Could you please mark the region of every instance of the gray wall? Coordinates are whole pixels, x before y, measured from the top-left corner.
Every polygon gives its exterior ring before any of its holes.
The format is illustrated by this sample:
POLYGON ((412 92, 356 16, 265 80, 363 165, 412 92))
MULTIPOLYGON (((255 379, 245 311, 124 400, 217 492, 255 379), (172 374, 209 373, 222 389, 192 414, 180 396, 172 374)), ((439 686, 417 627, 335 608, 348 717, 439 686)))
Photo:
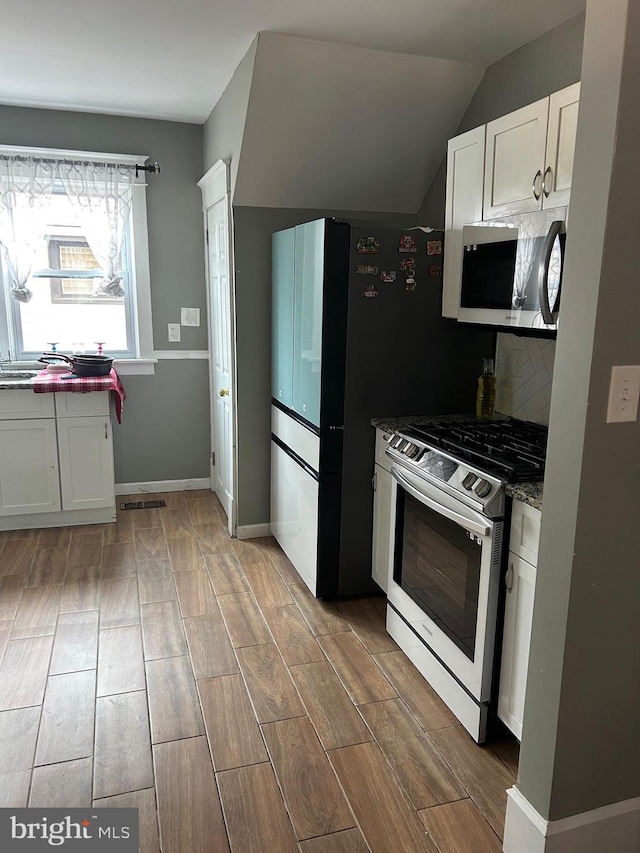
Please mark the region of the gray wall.
POLYGON ((362 48, 267 32, 259 35, 234 199, 236 205, 281 208, 330 208, 334 210, 396 211, 413 214, 422 200, 440 162, 443 145, 453 135, 482 76, 485 67, 455 61, 362 48), (421 102, 416 93, 425 93, 421 102))
MULTIPOLYGON (((207 349, 203 232, 200 191, 196 184, 203 172, 203 128, 198 125, 103 115, 0 106, 0 143, 5 144, 121 153, 144 154, 161 163, 161 175, 149 177, 147 195, 152 310, 155 349, 207 349), (202 326, 182 329, 182 343, 168 344, 167 323, 180 321, 180 306, 201 308, 202 326)), ((162 361, 157 364, 155 376, 124 376, 122 380, 128 394, 122 425, 114 427, 116 482, 130 482, 209 477, 209 435, 207 361, 162 361), (174 405, 176 392, 180 397, 181 406, 174 405)))
MULTIPOLYGON (((640 128, 637 93, 640 87, 640 4, 628 3, 629 23, 625 38, 626 4, 612 4, 606 0, 588 0, 581 96, 571 200, 572 211, 563 288, 563 319, 558 334, 550 420, 549 449, 519 783, 521 791, 543 816, 557 819, 640 796, 640 620, 640 502, 638 490, 640 423, 605 423, 611 366, 640 364, 640 291, 637 285, 637 244, 640 231, 640 166, 636 150, 640 128)), ((599 850, 623 850, 609 837, 603 837, 599 850)), ((635 845, 629 835, 626 850, 638 849, 638 823, 635 809, 635 845)))
POLYGON ((259 36, 256 36, 250 48, 236 70, 231 80, 204 125, 204 166, 205 172, 220 159, 230 161, 230 179, 232 197, 236 181, 251 88, 254 65, 259 36))
MULTIPOLYGON (((489 67, 486 72, 455 134, 459 134, 520 108, 578 81, 580 76, 584 27, 584 14, 575 17, 520 48, 489 67)), ((420 209, 418 218, 421 223, 444 223, 446 171, 446 153, 445 149, 442 162, 420 209)))

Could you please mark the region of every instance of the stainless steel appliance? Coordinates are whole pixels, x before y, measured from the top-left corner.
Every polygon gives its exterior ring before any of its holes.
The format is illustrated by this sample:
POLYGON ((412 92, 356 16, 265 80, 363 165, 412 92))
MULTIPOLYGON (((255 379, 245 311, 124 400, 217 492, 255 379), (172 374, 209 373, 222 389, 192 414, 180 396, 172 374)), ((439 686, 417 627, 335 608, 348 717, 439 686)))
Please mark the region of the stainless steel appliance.
POLYGON ((392 460, 393 491, 391 505, 391 528, 394 532, 394 556, 388 587, 387 630, 478 743, 485 739, 489 704, 492 694, 492 677, 501 568, 506 483, 538 480, 543 478, 547 428, 507 418, 489 421, 455 419, 408 427, 391 435, 386 452, 392 460))
POLYGON ((566 208, 557 208, 464 226, 463 239, 462 277, 458 321, 510 327, 521 327, 553 332, 557 330, 566 235, 566 208))

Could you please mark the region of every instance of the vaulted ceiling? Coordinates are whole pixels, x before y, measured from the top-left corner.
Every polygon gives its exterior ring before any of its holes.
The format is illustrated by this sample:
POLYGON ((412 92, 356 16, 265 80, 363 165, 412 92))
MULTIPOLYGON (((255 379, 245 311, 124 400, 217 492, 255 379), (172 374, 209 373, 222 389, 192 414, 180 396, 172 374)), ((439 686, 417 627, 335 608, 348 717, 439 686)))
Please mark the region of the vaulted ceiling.
POLYGON ((0 103, 132 115, 201 123, 208 117, 258 31, 277 32, 354 46, 487 65, 584 10, 585 0, 384 0, 240 0, 85 0, 3 0, 1 13, 0 76, 0 103))

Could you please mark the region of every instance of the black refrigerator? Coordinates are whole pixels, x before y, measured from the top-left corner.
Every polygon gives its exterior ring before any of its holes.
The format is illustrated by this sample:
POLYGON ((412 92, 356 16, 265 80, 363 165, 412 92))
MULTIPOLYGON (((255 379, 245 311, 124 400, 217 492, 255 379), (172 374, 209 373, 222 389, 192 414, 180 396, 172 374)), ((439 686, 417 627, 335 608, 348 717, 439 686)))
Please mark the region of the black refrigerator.
POLYGON ((271 531, 314 596, 327 599, 371 594, 379 590, 371 577, 373 493, 372 488, 375 434, 370 420, 375 417, 473 412, 477 380, 484 358, 493 354, 495 333, 478 327, 465 327, 441 316, 443 232, 364 226, 324 218, 273 234, 272 325, 271 531))

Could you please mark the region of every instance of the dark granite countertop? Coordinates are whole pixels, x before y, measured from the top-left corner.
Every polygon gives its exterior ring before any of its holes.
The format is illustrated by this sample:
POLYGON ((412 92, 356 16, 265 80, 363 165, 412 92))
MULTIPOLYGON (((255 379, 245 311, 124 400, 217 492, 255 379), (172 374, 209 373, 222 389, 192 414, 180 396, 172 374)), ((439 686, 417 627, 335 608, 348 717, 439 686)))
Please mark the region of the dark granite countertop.
POLYGON ((541 511, 543 498, 543 482, 532 482, 528 483, 507 484, 504 492, 514 500, 518 500, 541 511))
POLYGON ((0 390, 33 390, 33 380, 39 371, 19 370, 8 370, 4 371, 0 370, 0 390))

